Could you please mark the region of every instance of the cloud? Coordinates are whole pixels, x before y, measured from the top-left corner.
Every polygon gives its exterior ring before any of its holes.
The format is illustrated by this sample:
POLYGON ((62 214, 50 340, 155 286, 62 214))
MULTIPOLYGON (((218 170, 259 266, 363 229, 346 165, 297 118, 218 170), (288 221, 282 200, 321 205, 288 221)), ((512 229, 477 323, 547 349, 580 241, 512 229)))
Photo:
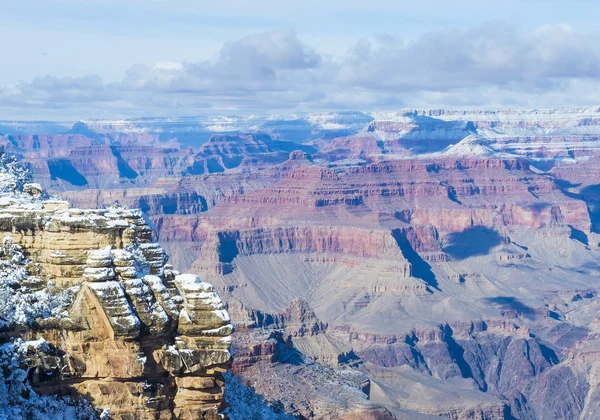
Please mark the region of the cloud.
POLYGON ((311 71, 320 67, 323 59, 314 49, 302 43, 292 31, 284 31, 248 36, 237 41, 225 44, 214 60, 194 63, 185 63, 165 65, 162 63, 153 67, 137 65, 129 69, 122 85, 127 88, 149 91, 214 95, 226 97, 253 95, 261 91, 285 91, 302 81, 311 71))
POLYGON ((111 84, 106 85, 98 75, 91 75, 77 78, 65 77, 60 78, 48 75, 41 77, 37 77, 29 82, 20 82, 0 87, 0 104, 5 106, 51 108, 61 108, 82 103, 100 103, 118 99, 120 96, 111 84))
POLYGON ((45 76, 0 87, 0 105, 16 111, 28 108, 72 110, 78 112, 129 115, 172 115, 235 109, 239 112, 265 112, 285 110, 354 109, 378 109, 405 106, 529 106, 586 105, 596 101, 600 90, 600 38, 597 34, 581 33, 566 25, 545 25, 528 32, 521 32, 516 27, 499 22, 487 24, 467 30, 450 30, 431 32, 409 42, 389 34, 360 40, 337 56, 324 55, 302 41, 293 31, 271 32, 248 36, 225 44, 212 60, 196 62, 160 62, 153 66, 137 64, 131 67, 120 82, 106 84, 99 76, 93 75, 76 78, 45 76))
POLYGON ((513 27, 499 23, 491 23, 465 32, 460 30, 429 33, 413 42, 404 42, 387 36, 375 43, 363 40, 350 49, 342 61, 338 81, 346 85, 357 85, 366 89, 391 90, 406 92, 422 91, 435 92, 447 92, 454 89, 500 86, 524 88, 530 91, 553 89, 566 79, 598 79, 600 75, 600 38, 577 33, 570 27, 563 25, 544 26, 529 33, 520 33, 513 27))

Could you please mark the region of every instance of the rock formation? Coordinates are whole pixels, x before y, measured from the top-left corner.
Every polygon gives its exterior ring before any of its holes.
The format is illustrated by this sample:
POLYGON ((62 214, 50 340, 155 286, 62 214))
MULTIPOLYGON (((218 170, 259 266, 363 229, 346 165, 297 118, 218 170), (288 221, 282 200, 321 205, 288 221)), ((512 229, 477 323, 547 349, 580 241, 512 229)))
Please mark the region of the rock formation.
MULTIPOLYGON (((236 384, 246 388, 245 395, 261 395, 272 412, 318 418, 418 418, 440 416, 456 419, 597 418, 597 318, 600 266, 600 112, 599 108, 528 110, 404 110, 388 113, 326 113, 289 117, 213 117, 166 120, 86 121, 59 133, 56 124, 47 127, 45 136, 40 125, 6 122, 2 144, 25 157, 42 186, 61 195, 76 207, 109 207, 114 203, 144 210, 155 227, 156 238, 179 266, 214 284, 239 328, 234 340, 236 384)), ((78 212, 49 201, 38 213, 48 218, 34 227, 9 202, 6 222, 14 242, 32 250, 27 254, 56 285, 69 288, 84 278, 91 297, 101 301, 93 286, 104 282, 114 319, 130 337, 136 330, 123 307, 123 295, 139 319, 140 337, 168 336, 180 353, 195 346, 223 344, 188 327, 187 316, 200 316, 195 308, 205 307, 193 298, 176 301, 175 296, 191 294, 185 280, 175 280, 138 213, 123 209, 78 212), (151 263, 140 278, 139 254, 151 263), (68 242, 72 229, 82 233, 77 244, 68 242), (33 228, 44 241, 34 242, 27 234, 33 228), (138 299, 148 287, 155 300, 138 299), (176 321, 180 329, 175 333, 165 317, 176 321), (76 253, 80 242, 87 252, 76 253), (26 230, 11 229, 24 223, 26 230), (166 291, 154 291, 162 283, 166 291)), ((166 356, 151 359, 168 373, 193 363, 182 356, 179 366, 166 356)), ((171 399, 173 407, 189 398, 179 393, 171 399)), ((28 194, 41 194, 38 186, 27 186, 28 194)))
POLYGON ((141 211, 118 208, 83 210, 72 208, 66 202, 44 197, 40 185, 28 183, 27 174, 15 170, 19 167, 2 154, 1 174, 3 191, 0 200, 0 233, 4 238, 4 276, 20 298, 13 308, 7 301, 2 327, 7 335, 32 341, 45 340, 49 347, 34 349, 36 363, 30 367, 32 385, 37 393, 84 396, 97 407, 109 409, 113 419, 198 419, 218 419, 224 406, 224 374, 231 361, 230 345, 233 328, 224 305, 210 284, 201 281, 196 275, 180 274, 170 266, 164 250, 152 240, 152 229, 141 211), (40 302, 40 297, 31 294, 38 290, 51 294, 40 302), (47 348, 55 349, 55 356, 46 352, 47 348))

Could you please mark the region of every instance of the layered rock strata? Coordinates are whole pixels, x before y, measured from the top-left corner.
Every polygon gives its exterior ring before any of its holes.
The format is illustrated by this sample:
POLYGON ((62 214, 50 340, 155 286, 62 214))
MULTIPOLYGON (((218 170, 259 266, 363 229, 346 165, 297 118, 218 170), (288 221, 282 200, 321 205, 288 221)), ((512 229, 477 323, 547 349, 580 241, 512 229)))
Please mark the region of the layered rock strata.
POLYGON ((19 259, 7 251, 2 254, 16 265, 5 269, 24 273, 21 281, 15 281, 12 286, 27 299, 31 299, 30 290, 50 290, 65 296, 60 307, 34 312, 30 318, 16 317, 1 324, 8 336, 37 340, 44 339, 59 357, 40 352, 34 359, 42 362, 31 366, 33 388, 40 393, 84 396, 96 406, 109 409, 113 419, 218 419, 223 408, 224 382, 223 375, 231 361, 230 345, 233 328, 224 305, 210 284, 202 282, 196 275, 180 274, 167 263, 168 259, 163 249, 151 241, 152 231, 141 211, 116 208, 93 210, 72 209, 66 202, 36 198, 43 193, 35 184, 28 184, 8 172, 2 176, 8 181, 0 199, 0 235, 5 236, 5 243, 18 250, 19 259))
MULTIPOLYGON (((345 130, 324 132, 305 120, 259 123, 231 129, 240 120, 223 119, 211 126, 214 132, 228 131, 203 143, 195 136, 192 150, 151 142, 141 125, 90 125, 87 135, 41 137, 3 136, 2 142, 27 156, 43 184, 55 190, 73 189, 62 195, 78 207, 111 205, 115 200, 130 207, 142 207, 155 225, 158 237, 173 259, 212 283, 227 302, 233 319, 247 327, 236 340, 236 373, 259 393, 291 414, 324 418, 340 415, 366 418, 365 411, 390 412, 398 418, 437 416, 461 419, 504 418, 597 418, 597 277, 600 272, 600 196, 598 164, 599 109, 576 110, 430 111, 402 110, 396 113, 376 114, 345 130), (306 127, 298 143, 290 143, 278 124, 306 127), (51 180, 50 169, 80 183, 71 166, 88 181, 87 189, 60 178, 51 180), (341 381, 328 379, 351 374, 362 379, 347 384, 346 392, 331 392, 341 381), (71 152, 62 141, 83 147, 71 152), (110 141, 116 130, 128 130, 110 141), (370 408, 349 405, 350 399, 370 408)), ((107 244, 96 244, 97 253, 61 265, 44 261, 40 269, 55 273, 55 283, 68 287, 70 270, 108 284, 129 276, 128 257, 112 256, 113 264, 105 265, 107 244)), ((164 328, 160 311, 149 310, 143 321, 159 334, 164 328)), ((348 122, 320 117, 315 120, 340 127, 348 122)), ((182 286, 166 277, 163 282, 168 292, 182 286)), ((133 283, 123 285, 124 296, 141 288, 133 283)), ((115 292, 115 313, 126 319, 118 304, 119 290, 115 292)), ((160 250, 146 249, 159 262, 160 250)))

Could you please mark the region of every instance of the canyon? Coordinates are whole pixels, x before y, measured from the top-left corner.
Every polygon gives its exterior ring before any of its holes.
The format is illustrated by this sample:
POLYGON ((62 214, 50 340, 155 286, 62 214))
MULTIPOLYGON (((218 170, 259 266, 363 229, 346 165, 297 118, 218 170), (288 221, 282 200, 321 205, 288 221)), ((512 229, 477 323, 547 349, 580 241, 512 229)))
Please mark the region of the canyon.
MULTIPOLYGON (((4 204, 0 227, 59 287, 70 288, 81 278, 85 283, 74 299, 82 313, 109 307, 106 324, 73 331, 61 338, 49 324, 46 341, 82 359, 82 341, 92 346, 90 369, 116 345, 133 359, 113 363, 129 367, 140 352, 147 360, 139 372, 116 372, 105 366, 94 378, 81 375, 67 385, 83 395, 103 378, 120 377, 113 386, 129 390, 121 394, 138 413, 183 407, 177 416, 215 415, 224 408, 232 419, 243 418, 239 400, 252 400, 272 418, 387 419, 592 419, 600 416, 599 357, 600 191, 600 108, 531 110, 404 110, 382 113, 327 113, 263 117, 206 117, 171 119, 93 120, 59 123, 0 121, 0 145, 26 165, 39 188, 69 203, 50 197, 25 216, 15 203, 4 204), (144 406, 133 390, 147 373, 165 382, 152 408, 144 406), (119 332, 125 313, 119 303, 129 295, 140 322, 119 332), (137 308, 136 292, 128 287, 151 291, 150 304, 161 313, 137 308), (224 303, 194 302, 196 286, 205 294, 218 293, 224 303), (143 277, 139 272, 126 252, 143 256, 149 265, 143 277), (246 397, 222 394, 230 364, 232 387, 246 397), (226 308, 232 320, 207 315, 226 308), (179 359, 160 347, 172 341, 179 359), (193 273, 179 278, 173 267, 193 273), (228 350, 230 338, 236 356, 231 361, 228 350), (188 349, 196 359, 185 359, 188 349)), ((30 180, 19 195, 38 194, 30 180)), ((63 393, 59 380, 41 388, 63 393)))

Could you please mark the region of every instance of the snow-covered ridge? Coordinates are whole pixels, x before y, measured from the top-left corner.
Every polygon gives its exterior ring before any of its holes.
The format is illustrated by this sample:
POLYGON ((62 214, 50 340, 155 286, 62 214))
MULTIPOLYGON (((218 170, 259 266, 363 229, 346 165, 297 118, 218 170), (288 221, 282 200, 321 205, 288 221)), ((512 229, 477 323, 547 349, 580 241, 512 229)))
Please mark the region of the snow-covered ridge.
POLYGON ((115 410, 126 418, 143 412, 145 417, 173 417, 168 412, 175 405, 191 413, 208 409, 217 417, 222 405, 215 383, 183 385, 168 391, 174 403, 157 406, 133 391, 141 380, 152 381, 153 369, 163 375, 194 377, 197 372, 206 377, 208 367, 225 372, 232 357, 230 350, 232 326, 225 306, 210 284, 202 282, 197 276, 181 276, 167 263, 168 257, 159 244, 152 242, 152 231, 142 211, 116 207, 92 210, 71 208, 67 202, 48 197, 14 158, 0 152, 0 231, 5 238, 0 245, 0 329, 10 341, 0 345, 0 368, 5 374, 0 379, 0 395, 11 395, 13 388, 22 390, 31 398, 0 399, 0 419, 59 418, 97 418, 103 415, 88 404, 55 397, 45 397, 40 401, 30 385, 52 392, 61 387, 61 381, 77 378, 75 387, 81 386, 97 405, 115 410), (112 395, 121 395, 115 400, 86 382, 104 380, 112 395), (147 336, 151 336, 152 352, 158 351, 156 358, 143 357, 147 336), (24 344, 28 351, 23 355, 20 351, 23 335, 35 339, 24 344), (36 379, 43 375, 53 375, 50 382, 36 379), (35 370, 35 376, 26 374, 29 367, 35 370), (166 356, 160 356, 167 346, 170 350, 166 356), (211 395, 208 406, 205 397, 209 391, 211 395), (12 382, 18 378, 20 389, 12 382), (187 286, 178 288, 176 282, 187 286), (55 351, 54 345, 64 351, 55 351), (190 394, 199 397, 187 399, 190 394))
POLYGON ((439 153, 448 156, 491 156, 495 154, 495 150, 490 147, 488 142, 479 138, 475 135, 471 135, 466 137, 458 143, 447 148, 439 153))
POLYGON ((400 121, 407 118, 412 118, 420 116, 436 118, 444 120, 482 120, 493 121, 506 119, 519 120, 530 120, 556 118, 560 119, 564 117, 571 116, 585 117, 590 116, 600 116, 600 106, 595 107, 569 108, 558 107, 552 108, 543 108, 521 109, 517 108, 495 109, 404 109, 393 111, 373 112, 369 114, 377 120, 395 120, 396 118, 400 121))
POLYGON ((82 123, 91 130, 98 133, 143 133, 212 132, 216 133, 237 132, 255 132, 267 130, 274 127, 285 127, 292 128, 300 126, 309 127, 316 130, 361 130, 372 118, 368 114, 360 112, 324 112, 320 113, 271 114, 259 115, 223 115, 188 117, 152 118, 108 119, 85 118, 79 121, 51 122, 37 122, 33 123, 16 121, 0 121, 0 134, 51 134, 69 131, 77 123, 82 123))
POLYGON ((368 114, 357 112, 322 112, 324 113, 253 115, 244 116, 228 115, 202 116, 196 117, 154 118, 120 119, 115 120, 103 119, 84 119, 80 121, 93 130, 100 132, 145 132, 149 133, 156 132, 195 132, 206 131, 218 133, 235 132, 255 132, 262 131, 274 126, 284 126, 295 127, 300 124, 320 130, 360 129, 372 119, 368 114))
MULTIPOLYGON (((359 112, 355 111, 305 113, 258 114, 248 115, 215 115, 209 116, 125 118, 111 119, 85 118, 80 121, 96 132, 140 132, 156 133, 174 131, 197 131, 206 130, 218 132, 262 130, 266 126, 304 123, 317 129, 326 130, 330 129, 353 128, 362 129, 372 120, 403 122, 409 122, 418 117, 427 117, 447 121, 479 121, 483 122, 512 121, 561 121, 571 119, 600 118, 600 106, 576 108, 499 109, 403 109, 392 111, 359 112)), ((0 121, 0 133, 5 134, 21 133, 34 134, 48 134, 68 131, 76 122, 72 121, 0 121)))
POLYGON ((550 108, 548 109, 517 109, 495 110, 402 110, 395 112, 379 112, 371 114, 375 120, 380 122, 384 121, 405 124, 415 124, 426 129, 431 125, 442 122, 471 122, 476 130, 487 130, 479 134, 494 136, 502 133, 508 129, 513 130, 515 135, 525 135, 533 133, 549 134, 558 129, 575 134, 584 133, 600 133, 600 108, 550 108))
POLYGON ((333 139, 352 137, 358 140, 367 139, 396 144, 385 148, 388 152, 399 153, 401 148, 408 154, 417 155, 440 151, 472 135, 489 140, 488 147, 496 152, 543 158, 568 157, 576 152, 580 156, 592 154, 600 150, 600 107, 581 108, 503 109, 403 109, 389 112, 324 112, 262 115, 229 115, 165 118, 99 119, 86 119, 77 123, 72 132, 90 136, 106 135, 110 138, 118 138, 117 134, 125 134, 128 141, 135 143, 138 138, 148 141, 172 141, 186 147, 197 147, 217 133, 264 133, 275 139, 300 143, 321 142, 321 147, 327 147, 327 142, 333 139))

